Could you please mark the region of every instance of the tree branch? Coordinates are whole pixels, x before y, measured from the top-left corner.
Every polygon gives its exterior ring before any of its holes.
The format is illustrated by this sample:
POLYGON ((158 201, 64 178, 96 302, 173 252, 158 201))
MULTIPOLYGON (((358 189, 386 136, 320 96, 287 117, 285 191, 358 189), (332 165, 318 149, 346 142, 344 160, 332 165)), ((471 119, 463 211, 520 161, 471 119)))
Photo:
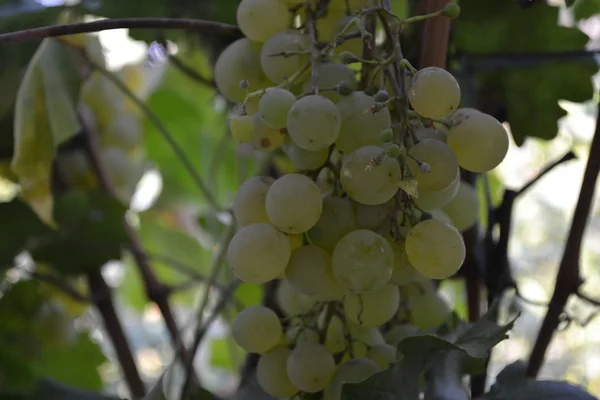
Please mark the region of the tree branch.
POLYGON ((560 263, 553 294, 545 317, 530 356, 526 376, 535 377, 538 373, 544 361, 546 351, 560 322, 560 317, 570 296, 577 293, 581 283, 580 270, 580 257, 582 240, 587 223, 594 195, 595 188, 600 168, 600 103, 599 105, 595 132, 591 145, 578 200, 574 213, 562 258, 560 263))
POLYGON ((177 57, 168 53, 168 49, 166 49, 167 54, 168 54, 168 58, 172 65, 179 69, 182 73, 198 83, 211 88, 216 88, 216 84, 214 80, 207 78, 186 64, 177 57))
POLYGON ((98 21, 75 23, 59 25, 54 25, 0 34, 0 44, 9 44, 42 39, 50 37, 54 37, 126 28, 133 29, 167 29, 194 30, 212 34, 234 36, 243 36, 239 28, 232 25, 216 22, 192 19, 174 18, 122 18, 118 19, 107 19, 98 21))

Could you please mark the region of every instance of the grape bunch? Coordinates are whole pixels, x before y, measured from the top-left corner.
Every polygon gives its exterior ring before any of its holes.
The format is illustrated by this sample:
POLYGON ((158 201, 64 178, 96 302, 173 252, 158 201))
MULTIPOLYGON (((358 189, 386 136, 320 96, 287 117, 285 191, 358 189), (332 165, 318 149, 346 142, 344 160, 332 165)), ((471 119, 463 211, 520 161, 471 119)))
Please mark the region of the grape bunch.
MULTIPOLYGON (((491 116, 471 108, 460 108, 461 90, 455 78, 442 68, 430 67, 417 70, 406 60, 398 61, 396 45, 376 44, 373 34, 364 29, 364 17, 372 11, 391 24, 387 11, 380 13, 365 0, 318 2, 286 0, 242 0, 237 11, 238 24, 245 35, 224 50, 216 63, 215 80, 221 95, 237 105, 229 124, 232 136, 243 145, 286 159, 281 177, 257 176, 243 182, 233 200, 233 212, 238 228, 227 248, 227 263, 235 276, 246 283, 260 284, 278 279, 277 302, 283 316, 262 305, 245 308, 233 321, 232 337, 247 352, 261 354, 256 372, 259 385, 274 398, 289 398, 301 393, 322 393, 322 399, 340 399, 342 383, 359 382, 389 366, 398 356, 395 346, 405 337, 437 329, 446 321, 452 311, 432 281, 449 278, 459 270, 467 253, 461 232, 473 226, 480 215, 476 188, 461 180, 460 169, 482 174, 497 167, 508 152, 508 135, 502 124, 491 116), (371 48, 371 59, 363 60, 363 47, 371 48)), ((452 2, 437 14, 456 18, 460 8, 452 2)))

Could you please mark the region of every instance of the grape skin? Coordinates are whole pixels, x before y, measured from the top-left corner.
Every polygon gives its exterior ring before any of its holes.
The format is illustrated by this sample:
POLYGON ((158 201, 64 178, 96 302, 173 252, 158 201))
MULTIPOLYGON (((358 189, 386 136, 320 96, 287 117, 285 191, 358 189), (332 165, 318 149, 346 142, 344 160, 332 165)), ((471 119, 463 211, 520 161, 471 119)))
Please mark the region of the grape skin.
POLYGON ((256 369, 257 380, 262 389, 268 394, 274 397, 292 397, 300 390, 294 386, 290 380, 286 369, 287 361, 292 351, 284 346, 279 346, 262 355, 259 359, 256 369))
POLYGON ((340 132, 341 118, 339 111, 333 102, 325 97, 318 95, 310 95, 302 98, 295 103, 291 108, 287 116, 287 128, 290 138, 300 147, 306 150, 313 151, 317 151, 325 149, 334 143, 340 132))
POLYGON ((233 138, 242 143, 247 143, 251 142, 254 137, 255 132, 253 118, 247 115, 238 115, 232 117, 229 123, 229 127, 233 138))
POLYGON ((235 218, 239 225, 243 227, 254 223, 269 222, 266 211, 265 204, 266 196, 269 188, 275 182, 274 178, 263 176, 257 176, 249 179, 242 184, 238 189, 234 198, 232 210, 235 218))
POLYGON ((457 194, 460 186, 460 170, 457 168, 456 178, 446 187, 440 190, 431 190, 420 188, 418 190, 418 197, 414 199, 417 206, 426 211, 441 208, 448 204, 457 194))
POLYGON ((394 253, 389 243, 381 236, 369 230, 356 230, 344 236, 335 246, 332 257, 332 264, 334 275, 339 282, 349 290, 359 294, 372 293, 381 289, 390 279, 394 263, 394 253))
POLYGON ((235 234, 228 247, 227 254, 227 262, 234 275, 245 282, 259 284, 265 283, 278 277, 283 273, 290 257, 290 243, 286 236, 267 223, 256 223, 244 227, 235 234))
POLYGON ((358 228, 356 222, 354 211, 350 199, 333 196, 328 196, 323 199, 323 210, 319 219, 315 225, 309 232, 309 236, 312 242, 322 248, 331 253, 336 245, 343 236, 358 228))
POLYGON ((394 204, 392 200, 378 205, 368 205, 356 203, 356 217, 358 228, 384 232, 388 232, 391 225, 392 216, 394 213, 394 204))
POLYGON ((286 279, 279 281, 275 295, 277 304, 284 314, 289 317, 302 314, 308 311, 312 307, 314 302, 307 296, 301 293, 291 285, 291 283, 286 279))
POLYGON ((253 148, 264 151, 271 151, 276 149, 284 143, 285 139, 285 135, 279 130, 271 127, 266 124, 259 113, 257 113, 252 116, 254 127, 254 136, 250 142, 253 148))
POLYGON ((322 201, 319 187, 309 178, 303 175, 297 174, 287 174, 276 180, 270 187, 266 197, 266 211, 270 221, 275 226, 280 230, 287 233, 296 234, 306 232, 316 224, 322 212, 322 201))
POLYGON ((425 127, 416 129, 414 133, 416 138, 420 141, 426 139, 433 139, 445 143, 447 142, 448 131, 445 128, 432 126, 433 127, 425 127))
POLYGON ((460 88, 457 81, 450 73, 443 69, 436 67, 428 67, 418 71, 414 76, 410 87, 407 94, 410 103, 413 109, 420 115, 426 118, 435 119, 443 119, 456 110, 460 102, 461 96, 460 88))
POLYGON ((286 127, 287 114, 296 101, 296 96, 288 90, 280 88, 274 87, 272 88, 268 88, 259 100, 259 111, 264 122, 271 127, 277 129, 282 129, 286 127))
POLYGON ((302 293, 311 296, 322 296, 330 299, 329 301, 342 299, 344 292, 342 288, 335 280, 331 268, 331 258, 324 250, 314 245, 306 245, 294 251, 291 256, 286 269, 286 277, 290 284, 302 293))
POLYGON ((405 249, 405 243, 392 241, 391 243, 394 253, 394 266, 389 283, 396 285, 405 285, 419 279, 420 274, 418 273, 410 263, 405 249))
POLYGON ((396 361, 396 354, 397 352, 395 347, 389 344, 382 344, 370 348, 367 352, 365 357, 373 361, 383 370, 387 369, 392 364, 396 361))
POLYGON ((306 342, 297 346, 291 353, 286 364, 287 373, 293 385, 297 387, 301 390, 310 393, 315 393, 324 389, 330 382, 335 370, 335 362, 333 357, 326 349, 323 345, 311 342, 306 342))
POLYGON ((265 41, 274 34, 287 28, 289 16, 289 12, 286 6, 278 0, 242 0, 238 6, 237 11, 237 21, 240 28, 246 37, 254 41, 261 42, 265 41))
POLYGON ((294 29, 287 29, 277 33, 269 38, 263 45, 260 56, 260 64, 267 78, 277 85, 289 78, 309 60, 308 55, 304 53, 310 48, 310 39, 305 35, 294 29), (289 52, 296 52, 299 54, 293 54, 286 56, 278 55, 286 51, 289 52))
POLYGON ((238 345, 248 352, 253 353, 263 353, 273 348, 278 344, 283 333, 281 324, 277 316, 274 311, 263 306, 258 305, 248 307, 241 311, 234 320, 232 326, 232 336, 238 345))
POLYGON ((442 210, 448 215, 453 225, 461 232, 466 230, 473 226, 478 221, 480 208, 478 193, 472 185, 462 180, 457 194, 442 210))
POLYGON ((329 149, 327 148, 317 151, 311 151, 303 149, 290 140, 284 147, 284 149, 290 160, 299 170, 310 171, 318 169, 326 163, 329 155, 329 149))
POLYGON ((452 150, 445 144, 439 141, 431 139, 425 139, 410 149, 409 155, 422 163, 427 163, 430 168, 429 172, 422 172, 418 164, 411 158, 407 158, 407 162, 418 183, 419 188, 431 190, 442 190, 451 184, 456 177, 458 170, 458 162, 452 150))
MULTIPOLYGON (((337 63, 325 63, 319 64, 316 68, 317 78, 317 86, 319 89, 336 87, 335 86, 342 82, 348 83, 353 90, 356 90, 356 85, 355 72, 353 71, 345 65, 337 63)), ((319 92, 319 94, 329 99, 334 103, 337 103, 343 96, 336 91, 332 90, 319 92)), ((302 90, 307 93, 312 90, 312 83, 310 80, 305 82, 302 90)))
POLYGON ((344 310, 347 318, 352 322, 360 326, 373 327, 381 326, 393 318, 399 308, 400 296, 400 292, 397 286, 388 284, 379 290, 372 293, 359 295, 359 294, 348 293, 344 299, 344 310))
POLYGON ((428 290, 424 293, 411 298, 409 303, 410 317, 410 323, 423 331, 426 331, 437 328, 447 320, 451 313, 451 309, 447 303, 437 292, 428 290))

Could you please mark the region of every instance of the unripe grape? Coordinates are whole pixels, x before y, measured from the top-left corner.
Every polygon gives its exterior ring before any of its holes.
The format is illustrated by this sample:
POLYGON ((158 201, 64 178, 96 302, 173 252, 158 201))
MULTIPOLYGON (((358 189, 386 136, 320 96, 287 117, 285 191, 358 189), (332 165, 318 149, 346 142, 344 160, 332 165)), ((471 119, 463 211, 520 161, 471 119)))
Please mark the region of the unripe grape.
POLYGON ((386 129, 381 132, 381 138, 382 142, 387 143, 392 142, 394 138, 394 133, 392 129, 386 129))
POLYGON ((288 376, 286 367, 291 351, 291 350, 284 346, 279 346, 260 356, 256 369, 256 374, 258 383, 265 392, 271 396, 280 398, 282 397, 286 398, 294 396, 299 390, 292 383, 288 376))
POLYGON ((386 153, 388 157, 393 158, 397 158, 401 155, 402 151, 402 149, 397 144, 393 143, 394 144, 390 144, 386 149, 386 153))
POLYGON ((455 2, 451 2, 447 4, 446 5, 443 10, 443 15, 445 16, 453 19, 458 17, 460 13, 461 9, 459 5, 455 2))
POLYGON ((413 109, 420 115, 426 118, 435 119, 441 119, 446 117, 457 109, 460 102, 461 96, 460 88, 457 81, 450 73, 443 69, 436 67, 427 67, 417 72, 414 76, 410 87, 408 91, 408 99, 413 109))
POLYGON ((287 373, 293 385, 297 387, 301 390, 310 393, 315 393, 324 389, 331 381, 335 368, 335 362, 333 356, 321 344, 310 342, 306 342, 297 346, 290 354, 286 364, 287 373))
POLYGON ((382 102, 386 102, 390 98, 388 93, 384 90, 381 90, 377 92, 374 97, 375 102, 382 103, 382 102))
POLYGON ((232 335, 237 344, 245 350, 252 353, 263 353, 275 347, 278 343, 283 332, 281 324, 277 316, 273 310, 263 306, 258 305, 246 308, 239 313, 233 322, 232 327, 232 335))

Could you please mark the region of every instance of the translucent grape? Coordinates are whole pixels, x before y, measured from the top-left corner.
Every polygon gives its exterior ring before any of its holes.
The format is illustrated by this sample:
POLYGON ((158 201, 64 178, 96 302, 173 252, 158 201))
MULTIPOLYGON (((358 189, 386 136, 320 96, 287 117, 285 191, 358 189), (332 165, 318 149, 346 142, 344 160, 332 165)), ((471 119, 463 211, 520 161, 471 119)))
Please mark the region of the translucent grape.
MULTIPOLYGON (((317 65, 316 69, 317 79, 317 87, 320 89, 334 87, 342 82, 346 82, 352 90, 356 90, 356 85, 355 72, 345 65, 337 63, 325 63, 317 65)), ((342 98, 342 95, 336 91, 332 90, 325 91, 320 91, 319 94, 336 103, 342 98)), ((303 86, 303 90, 306 94, 312 90, 312 82, 308 79, 303 86)))
POLYGON ((418 296, 412 297, 409 304, 410 316, 409 320, 411 324, 416 326, 423 331, 426 331, 437 328, 447 320, 451 313, 451 309, 446 301, 435 291, 428 291, 418 296))
POLYGON ((369 230, 356 230, 343 237, 335 246, 332 257, 332 265, 335 277, 343 286, 356 293, 362 294, 375 292, 379 290, 389 281, 394 266, 394 255, 390 244, 381 236, 369 230))
POLYGON ((242 228, 233 237, 228 247, 227 254, 227 262, 234 275, 245 282, 258 284, 267 282, 280 276, 284 271, 290 257, 290 243, 286 236, 267 223, 256 223, 242 228))
POLYGON ((326 349, 323 345, 311 342, 306 342, 297 346, 290 354, 286 365, 287 373, 293 385, 297 387, 301 390, 310 393, 315 393, 324 389, 330 382, 333 376, 335 369, 335 362, 333 357, 326 349))
POLYGON ((420 334, 420 330, 417 326, 406 324, 401 325, 396 325, 392 327, 389 331, 385 333, 385 339, 387 343, 395 347, 401 342, 404 338, 412 336, 416 336, 420 334))
POLYGON ((478 193, 472 185, 462 180, 457 194, 448 204, 444 206, 443 210, 448 216, 452 222, 453 225, 461 232, 466 230, 473 226, 479 219, 479 210, 480 210, 478 193))
POLYGON ((288 141, 290 142, 283 147, 290 160, 294 165, 294 166, 300 170, 310 171, 318 169, 326 163, 329 155, 329 149, 325 148, 317 151, 313 151, 305 150, 297 145, 292 141, 288 141))
POLYGON ((441 208, 448 204, 457 194, 460 184, 460 170, 457 169, 456 177, 447 187, 440 190, 431 190, 420 188, 418 188, 418 197, 414 198, 415 203, 422 209, 426 211, 441 208))
POLYGON ((241 311, 234 320, 232 326, 232 336, 238 345, 248 352, 253 353, 263 353, 275 347, 278 343, 283 332, 281 324, 277 316, 273 310, 263 306, 258 305, 248 307, 241 311))
POLYGON ((277 84, 282 83, 285 79, 290 77, 304 65, 308 62, 309 58, 307 52, 310 47, 310 40, 307 36, 295 29, 286 29, 275 34, 268 39, 263 45, 260 56, 260 63, 264 72, 268 79, 277 84))
POLYGON ((313 305, 313 301, 308 296, 304 295, 297 290, 285 279, 282 279, 278 284, 275 296, 277 304, 286 316, 293 316, 302 314, 308 311, 313 305))
POLYGON ((407 162, 419 185, 419 189, 438 190, 442 190, 451 184, 456 177, 458 169, 458 164, 457 159, 452 150, 445 144, 439 141, 431 139, 424 139, 409 150, 409 155, 422 163, 427 163, 429 166, 429 172, 422 172, 418 164, 411 158, 407 158, 407 162))
POLYGON ((312 242, 322 248, 331 253, 340 239, 344 236, 357 228, 357 226, 351 201, 347 198, 343 198, 335 196, 328 196, 323 199, 323 210, 321 215, 315 226, 309 232, 309 236, 312 242))
POLYGON ((240 226, 244 226, 256 223, 269 222, 266 211, 265 204, 266 196, 268 190, 275 180, 274 178, 263 176, 258 176, 251 178, 242 184, 238 189, 234 198, 232 210, 235 218, 240 226))
POLYGON ((306 150, 317 151, 325 149, 334 143, 340 132, 341 120, 341 116, 335 104, 325 97, 318 95, 309 95, 298 100, 291 108, 287 116, 287 128, 290 138, 300 147, 306 150))
POLYGON ((447 141, 448 132, 445 128, 432 126, 433 127, 425 127, 416 129, 414 133, 418 140, 431 139, 437 140, 446 143, 447 141))
POLYGON ((333 297, 331 300, 341 299, 344 294, 342 287, 335 281, 331 267, 331 259, 326 251, 314 245, 306 245, 292 252, 291 257, 286 269, 286 277, 290 284, 296 288, 300 292, 310 296, 326 296, 333 297))
POLYGON ((263 42, 276 33, 287 28, 289 21, 289 11, 285 4, 277 0, 242 0, 239 4, 237 10, 237 21, 240 28, 246 37, 254 41, 263 42))
POLYGON ((395 347, 389 344, 382 344, 370 348, 367 352, 365 357, 373 361, 383 370, 387 369, 392 364, 396 361, 396 354, 397 352, 395 347))
POLYGON ((215 64, 215 84, 222 95, 232 102, 243 102, 247 92, 238 85, 242 80, 246 80, 249 84, 248 90, 251 92, 265 87, 267 81, 261 67, 260 55, 261 49, 261 45, 246 38, 242 38, 229 45, 220 55, 215 64))
POLYGON ((264 122, 259 113, 257 113, 252 116, 254 127, 254 136, 250 143, 255 149, 266 151, 271 151, 281 146, 285 140, 285 135, 280 130, 271 127, 264 122))
POLYGON ((426 118, 435 119, 441 119, 446 117, 458 108, 461 97, 461 92, 457 81, 450 73, 443 69, 436 67, 427 67, 417 72, 414 76, 410 87, 407 94, 412 108, 420 115, 426 118))
POLYGON ((366 146, 358 149, 347 156, 343 163, 340 174, 340 181, 343 189, 352 199, 360 203, 368 205, 375 205, 382 204, 391 199, 397 193, 401 177, 401 173, 400 166, 396 159, 387 157, 384 150, 375 146, 366 146))
POLYGON ((229 122, 229 127, 233 138, 240 142, 245 143, 251 142, 254 137, 255 132, 254 127, 254 123, 252 117, 248 115, 236 115, 231 118, 229 122))
POLYGON ((323 400, 340 400, 342 393, 342 387, 344 383, 358 383, 381 371, 381 368, 373 361, 367 358, 356 358, 342 363, 336 370, 331 385, 324 390, 323 400))
POLYGON ((280 88, 274 87, 272 88, 268 88, 261 97, 259 103, 259 112, 264 122, 271 127, 277 129, 281 129, 286 127, 287 114, 296 101, 296 96, 288 90, 280 88))
POLYGON ((397 242, 392 240, 390 243, 394 252, 394 266, 389 283, 396 285, 405 285, 419 279, 419 274, 410 263, 407 256, 404 242, 397 242))
POLYGON ((448 139, 448 144, 455 154, 461 167, 471 172, 483 173, 492 170, 500 164, 508 152, 509 144, 508 134, 500 122, 490 115, 471 109, 459 109, 450 117, 453 125, 449 132, 448 139))
POLYGON ((360 326, 375 327, 380 326, 392 319, 398 310, 400 299, 400 292, 397 286, 389 284, 377 291, 369 294, 360 294, 348 293, 344 298, 344 310, 347 318, 352 322, 360 326))
POLYGON ((394 212, 394 204, 393 199, 382 204, 376 205, 368 205, 357 203, 355 208, 356 210, 356 217, 358 228, 384 232, 389 230, 394 212))
POLYGON ((387 107, 376 113, 371 113, 370 109, 375 103, 373 97, 367 95, 360 90, 340 99, 337 104, 342 120, 340 133, 336 141, 337 148, 345 153, 349 153, 363 146, 382 146, 381 132, 391 127, 391 117, 387 107))
POLYGON ((283 397, 285 398, 293 396, 300 390, 293 385, 288 376, 286 367, 291 351, 291 350, 284 346, 279 346, 263 354, 259 359, 256 369, 257 380, 262 389, 271 396, 279 398, 283 397))
POLYGON ((433 279, 444 279, 450 277, 458 271, 464 261, 466 253, 465 245, 461 234, 454 228, 445 223, 435 219, 430 219, 418 223, 409 232, 406 239, 406 250, 409 261, 418 272, 427 277, 433 279))

